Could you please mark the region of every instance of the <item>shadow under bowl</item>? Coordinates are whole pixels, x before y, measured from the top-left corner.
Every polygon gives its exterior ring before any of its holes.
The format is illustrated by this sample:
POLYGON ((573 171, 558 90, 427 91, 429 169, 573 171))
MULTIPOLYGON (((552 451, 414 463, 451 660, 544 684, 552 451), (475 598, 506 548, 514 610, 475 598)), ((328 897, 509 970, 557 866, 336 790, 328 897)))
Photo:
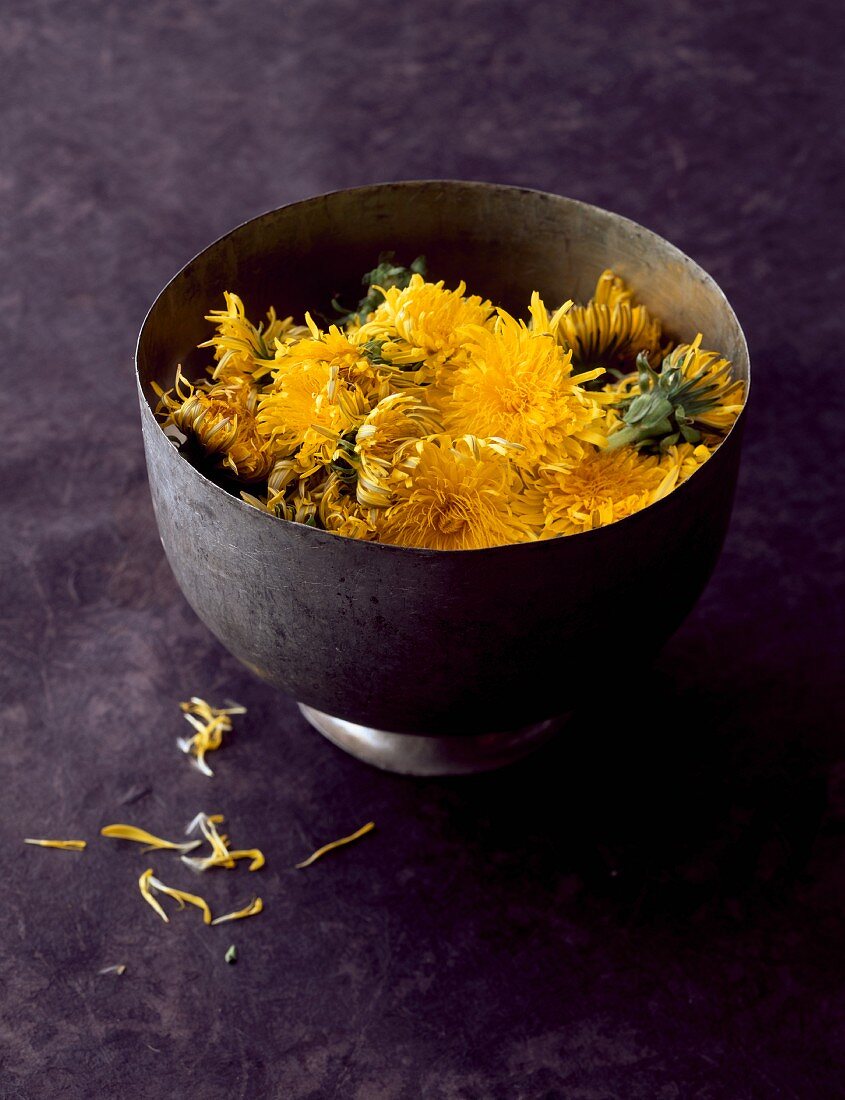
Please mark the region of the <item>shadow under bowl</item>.
POLYGON ((173 572, 189 604, 218 639, 256 674, 294 696, 311 722, 342 747, 382 767, 418 774, 479 770, 514 759, 550 734, 555 719, 585 697, 585 680, 615 659, 645 661, 657 651, 693 607, 716 563, 729 520, 739 460, 743 414, 709 461, 667 498, 620 522, 577 536, 470 551, 432 551, 351 540, 261 513, 203 472, 174 447, 156 420, 152 382, 169 389, 179 362, 189 378, 203 377, 209 353, 195 349, 210 333, 204 316, 231 289, 243 298, 249 317, 260 317, 272 303, 283 316, 328 307, 331 296, 357 301, 361 275, 388 249, 403 263, 424 253, 431 277, 455 286, 462 278, 474 292, 522 316, 533 289, 549 304, 589 299, 601 270, 611 267, 674 338, 688 340, 701 331, 704 345, 730 358, 737 376, 749 381, 748 349, 738 320, 720 288, 697 264, 657 235, 620 216, 571 199, 519 188, 466 182, 429 181, 385 184, 332 193, 277 209, 247 222, 201 252, 166 285, 144 321, 137 348, 138 383, 149 481, 161 539, 173 572))

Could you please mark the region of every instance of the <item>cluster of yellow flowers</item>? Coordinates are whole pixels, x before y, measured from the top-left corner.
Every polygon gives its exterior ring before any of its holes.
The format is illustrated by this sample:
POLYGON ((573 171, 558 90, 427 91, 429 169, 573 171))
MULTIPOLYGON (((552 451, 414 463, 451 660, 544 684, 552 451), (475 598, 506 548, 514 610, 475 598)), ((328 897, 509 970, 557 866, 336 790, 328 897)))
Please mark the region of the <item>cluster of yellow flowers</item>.
POLYGON ((270 310, 265 324, 253 325, 237 295, 226 292, 225 308, 207 315, 217 332, 204 346, 215 350, 208 378, 192 386, 178 370, 174 390, 160 393, 159 415, 186 435, 234 481, 254 487, 242 497, 261 510, 348 537, 441 550, 478 548, 584 532, 628 516, 666 495, 708 458, 743 406, 743 382, 732 379, 729 361, 701 347, 701 337, 675 347, 620 277, 608 270, 600 275, 592 300, 580 306, 569 301, 550 312, 535 291, 525 321, 458 287, 425 280, 422 259, 403 269, 384 259, 365 279, 369 293, 344 320, 320 328, 309 313, 303 326, 270 310))

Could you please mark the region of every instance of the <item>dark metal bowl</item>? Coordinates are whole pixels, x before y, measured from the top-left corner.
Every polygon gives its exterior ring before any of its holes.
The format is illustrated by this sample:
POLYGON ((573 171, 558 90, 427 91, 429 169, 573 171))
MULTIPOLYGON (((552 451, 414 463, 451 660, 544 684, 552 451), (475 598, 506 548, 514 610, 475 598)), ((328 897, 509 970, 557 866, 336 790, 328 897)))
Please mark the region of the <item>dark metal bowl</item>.
POLYGON ((731 358, 737 375, 747 380, 750 361, 740 324, 721 290, 701 268, 665 240, 625 218, 567 198, 517 188, 474 183, 433 181, 386 184, 336 192, 284 207, 247 222, 204 250, 170 281, 153 304, 138 339, 137 364, 143 431, 152 496, 163 546, 178 582, 195 612, 229 650, 261 676, 294 696, 317 727, 369 760, 405 771, 465 770, 500 762, 551 728, 545 723, 583 695, 584 665, 630 631, 630 648, 642 657, 654 653, 688 614, 715 565, 728 524, 739 460, 743 416, 710 460, 668 497, 625 520, 575 537, 471 551, 432 551, 354 541, 261 513, 203 474, 170 443, 153 415, 152 381, 168 389, 180 361, 189 377, 199 377, 208 358, 195 347, 210 334, 203 316, 229 288, 244 298, 249 316, 261 316, 272 303, 283 316, 326 305, 334 292, 353 302, 360 294, 360 277, 386 248, 405 261, 425 253, 432 276, 454 284, 464 278, 470 289, 521 315, 534 288, 550 303, 590 297, 600 271, 610 266, 631 284, 637 297, 680 339, 703 332, 703 344, 731 358))

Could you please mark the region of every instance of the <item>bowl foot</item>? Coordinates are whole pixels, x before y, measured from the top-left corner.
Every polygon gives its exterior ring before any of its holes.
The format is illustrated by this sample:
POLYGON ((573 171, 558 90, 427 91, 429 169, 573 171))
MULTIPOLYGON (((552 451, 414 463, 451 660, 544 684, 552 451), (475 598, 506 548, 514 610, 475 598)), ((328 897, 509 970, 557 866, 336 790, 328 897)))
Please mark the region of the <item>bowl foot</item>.
POLYGON ((387 732, 340 719, 300 703, 299 708, 308 722, 334 744, 359 759, 384 770, 407 775, 436 776, 467 774, 494 769, 516 761, 544 743, 560 729, 563 719, 555 718, 510 731, 464 736, 425 736, 387 732))

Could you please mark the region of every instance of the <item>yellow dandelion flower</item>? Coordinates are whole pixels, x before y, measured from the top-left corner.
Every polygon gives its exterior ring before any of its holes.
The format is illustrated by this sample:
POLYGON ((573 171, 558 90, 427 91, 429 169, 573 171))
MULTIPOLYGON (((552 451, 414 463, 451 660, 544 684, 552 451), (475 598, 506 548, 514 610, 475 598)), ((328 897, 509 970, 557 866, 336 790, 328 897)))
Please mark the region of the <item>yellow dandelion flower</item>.
POLYGON ((260 498, 242 491, 241 496, 245 502, 259 510, 289 521, 315 526, 317 517, 321 512, 321 503, 327 481, 326 468, 317 467, 316 475, 310 471, 306 474, 293 462, 294 477, 286 489, 274 491, 270 490, 265 498, 260 498))
POLYGON ((638 352, 656 353, 660 349, 661 325, 643 306, 633 305, 633 295, 622 279, 606 269, 599 277, 593 297, 586 306, 577 305, 556 318, 555 331, 559 343, 572 353, 573 362, 584 370, 600 366, 604 369, 632 367, 638 352))
POLYGON ((621 304, 633 304, 633 292, 621 277, 617 276, 611 269, 605 269, 598 278, 592 301, 600 305, 606 305, 612 309, 621 304))
POLYGON ((348 339, 334 327, 324 339, 315 327, 316 338, 293 343, 279 360, 274 372, 272 389, 262 394, 258 402, 257 429, 268 440, 274 455, 283 458, 295 455, 300 476, 306 476, 330 462, 338 438, 355 429, 365 418, 378 394, 387 391, 377 379, 372 365, 348 339), (372 400, 359 383, 363 383, 373 395, 372 400))
POLYGON ((357 424, 362 422, 369 410, 363 400, 353 423, 339 424, 337 429, 331 430, 321 426, 315 426, 307 431, 303 441, 295 459, 295 467, 299 480, 312 478, 316 475, 326 475, 334 462, 347 459, 357 424))
POLYGON ((368 415, 356 433, 354 451, 358 461, 357 498, 360 504, 370 507, 382 507, 390 503, 393 495, 390 480, 393 474, 395 455, 407 444, 438 433, 442 428, 434 409, 424 404, 417 393, 406 392, 391 395, 380 402, 368 415))
POLYGON ((326 530, 332 533, 343 537, 360 539, 366 541, 376 541, 378 533, 372 518, 370 509, 361 506, 354 497, 344 497, 339 499, 335 508, 327 514, 324 524, 326 530))
POLYGON ((300 477, 300 470, 294 457, 276 460, 268 478, 268 490, 271 496, 284 495, 292 484, 300 477))
POLYGON ((194 439, 207 456, 216 458, 218 467, 227 469, 242 481, 251 482, 265 478, 272 466, 273 458, 264 439, 258 435, 255 414, 258 392, 257 387, 229 383, 193 386, 178 369, 174 390, 167 393, 154 386, 160 398, 158 413, 167 413, 163 425, 173 424, 185 435, 194 439))
POLYGON ((743 407, 744 393, 743 380, 731 378, 731 363, 717 352, 701 348, 702 334, 698 333, 690 344, 681 344, 664 358, 661 373, 677 368, 685 381, 688 395, 687 400, 691 411, 694 403, 688 399, 700 395, 709 407, 696 410, 695 422, 722 432, 730 428, 743 407))
POLYGON ((645 354, 639 355, 637 375, 620 387, 619 405, 622 412, 623 427, 608 436, 608 447, 670 445, 682 439, 689 443, 699 443, 702 427, 724 432, 731 426, 742 408, 745 387, 741 379, 732 379, 730 362, 715 352, 700 348, 702 336, 699 332, 691 344, 681 344, 664 358, 659 370, 653 370, 645 354))
POLYGON ((272 306, 267 312, 267 323, 256 326, 246 318, 244 303, 238 296, 227 291, 224 295, 226 308, 219 310, 211 310, 205 319, 215 324, 217 329, 215 336, 198 346, 214 348, 216 364, 212 375, 215 380, 231 382, 245 378, 250 380, 267 372, 274 361, 274 351, 294 329, 293 318, 278 319, 272 306))
POLYGON ((297 341, 287 346, 278 361, 287 363, 307 361, 325 363, 329 368, 329 379, 327 385, 327 395, 330 402, 342 404, 346 390, 359 391, 376 401, 390 392, 385 377, 388 368, 366 352, 367 348, 361 344, 359 330, 341 331, 335 324, 323 333, 308 313, 306 319, 311 338, 297 341))
POLYGON ((336 471, 349 457, 352 447, 344 438, 333 434, 324 436, 315 429, 321 440, 330 439, 331 445, 318 462, 313 452, 304 457, 297 456, 276 462, 268 480, 268 491, 265 497, 260 498, 242 491, 240 496, 251 506, 277 517, 296 522, 315 525, 318 516, 324 527, 329 501, 342 507, 350 485, 354 494, 354 472, 347 463, 344 467, 350 477, 341 477, 336 471))
POLYGON ((371 509, 359 503, 349 482, 333 474, 328 480, 325 490, 321 496, 318 511, 321 524, 327 530, 338 535, 372 541, 376 538, 377 532, 371 520, 371 509))
POLYGON ((532 529, 517 512, 514 502, 520 487, 519 479, 507 457, 486 442, 468 436, 452 442, 446 435, 411 444, 403 460, 402 477, 397 480, 394 505, 372 511, 373 519, 381 542, 443 550, 475 549, 533 538, 532 529))
POLYGON ((307 476, 303 473, 299 480, 294 483, 286 499, 290 517, 293 521, 312 526, 317 526, 317 518, 320 513, 321 501, 329 483, 331 475, 327 475, 327 468, 322 468, 314 475, 307 476))
MULTIPOLYGON (((414 274, 406 288, 392 287, 385 292, 384 299, 368 322, 360 329, 359 338, 362 342, 373 341, 381 344, 381 355, 391 363, 400 367, 425 367, 424 372, 412 371, 408 377, 408 384, 440 375, 446 367, 463 356, 461 329, 469 325, 485 325, 492 313, 492 304, 476 296, 465 297, 466 286, 462 281, 454 291, 446 290, 444 282, 427 283, 420 274, 414 274)), ((394 374, 394 385, 400 381, 394 374)))
POLYGON ((601 445, 604 436, 594 427, 601 416, 602 403, 611 400, 606 395, 587 393, 580 384, 596 376, 594 371, 572 376, 569 356, 547 333, 537 333, 501 310, 493 329, 475 326, 464 330, 468 361, 455 372, 453 392, 441 404, 445 429, 456 436, 466 434, 486 438, 501 438, 523 449, 515 461, 523 468, 564 454, 579 457, 583 441, 601 445))
POLYGON ((257 422, 260 434, 271 440, 276 454, 282 457, 291 456, 301 446, 309 429, 316 423, 334 429, 341 419, 338 407, 328 401, 326 392, 330 377, 330 368, 325 361, 309 359, 299 360, 285 358, 281 360, 274 375, 273 389, 259 396, 257 422))
POLYGON ((534 482, 534 490, 539 493, 545 517, 542 537, 577 534, 608 524, 631 515, 666 495, 676 484, 678 473, 677 468, 663 469, 656 457, 641 455, 629 448, 616 451, 593 451, 575 466, 546 466, 541 468, 534 482))

